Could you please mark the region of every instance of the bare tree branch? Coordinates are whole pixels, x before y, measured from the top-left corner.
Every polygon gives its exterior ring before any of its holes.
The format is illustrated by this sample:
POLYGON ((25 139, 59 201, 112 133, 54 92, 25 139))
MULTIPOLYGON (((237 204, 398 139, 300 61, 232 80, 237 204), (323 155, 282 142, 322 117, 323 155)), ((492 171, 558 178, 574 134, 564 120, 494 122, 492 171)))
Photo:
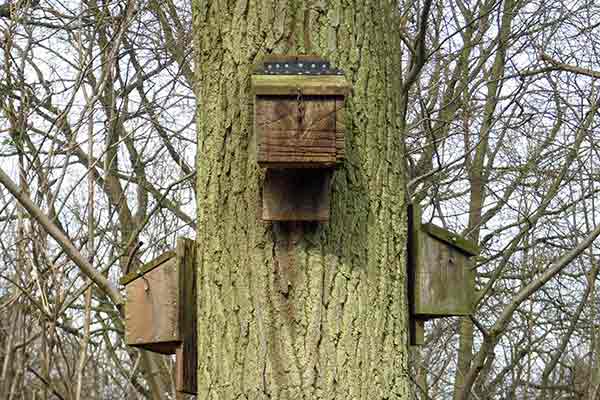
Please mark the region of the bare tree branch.
POLYGON ((57 242, 74 263, 81 269, 82 273, 88 277, 106 294, 110 297, 114 304, 119 306, 124 303, 124 298, 108 279, 96 270, 89 262, 75 247, 65 235, 31 200, 25 193, 23 193, 4 171, 0 168, 0 182, 22 205, 30 214, 57 242))

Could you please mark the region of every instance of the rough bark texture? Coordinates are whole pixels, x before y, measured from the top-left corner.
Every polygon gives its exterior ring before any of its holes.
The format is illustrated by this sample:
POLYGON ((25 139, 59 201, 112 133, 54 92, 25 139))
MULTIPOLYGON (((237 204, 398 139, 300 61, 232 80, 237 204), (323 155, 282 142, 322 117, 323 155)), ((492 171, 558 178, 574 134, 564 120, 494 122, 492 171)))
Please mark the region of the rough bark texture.
POLYGON ((401 135, 397 102, 400 85, 400 56, 395 1, 330 1, 301 2, 289 0, 239 1, 235 2, 194 0, 197 92, 199 104, 197 178, 198 202, 198 276, 199 306, 198 399, 299 399, 409 399, 409 386, 407 371, 407 326, 405 286, 406 229, 401 135), (346 161, 333 175, 330 222, 265 223, 260 220, 264 170, 257 166, 250 88, 251 65, 269 53, 317 53, 345 70, 354 92, 347 103, 346 161))

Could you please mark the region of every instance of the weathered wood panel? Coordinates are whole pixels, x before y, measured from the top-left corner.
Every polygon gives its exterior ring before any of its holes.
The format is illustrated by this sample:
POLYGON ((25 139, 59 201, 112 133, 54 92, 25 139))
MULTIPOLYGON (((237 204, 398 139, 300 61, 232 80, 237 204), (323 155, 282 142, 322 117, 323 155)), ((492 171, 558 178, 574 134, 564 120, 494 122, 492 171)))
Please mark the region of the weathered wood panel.
POLYGON ((479 247, 473 242, 459 235, 432 224, 421 224, 421 230, 423 231, 429 236, 433 237, 455 248, 463 253, 467 256, 475 256, 479 254, 479 247))
POLYGON ((258 96, 256 100, 256 111, 255 120, 258 144, 258 162, 264 166, 272 166, 278 164, 298 164, 298 166, 330 166, 335 165, 337 160, 336 147, 336 101, 334 97, 322 96, 258 96))
POLYGON ((409 309, 410 309, 409 318, 409 344, 415 346, 424 344, 424 321, 416 316, 415 307, 416 301, 415 296, 416 274, 420 260, 418 248, 418 242, 420 234, 420 225, 421 218, 420 209, 412 204, 408 204, 407 211, 408 216, 407 221, 408 234, 407 243, 407 285, 409 309))
POLYGON ((252 90, 255 95, 296 95, 299 91, 304 95, 329 95, 344 96, 348 95, 351 89, 344 76, 336 75, 318 75, 314 76, 304 75, 252 75, 252 90))
POLYGON ((345 141, 346 123, 345 100, 343 97, 337 97, 335 101, 335 113, 336 149, 336 160, 338 163, 342 163, 345 157, 345 141))
POLYGON ((139 269, 135 270, 120 278, 120 282, 122 285, 126 285, 134 280, 139 278, 144 274, 158 267, 167 261, 175 256, 175 251, 167 251, 155 259, 139 267, 139 269))
POLYGON ((421 261, 416 272, 415 299, 415 313, 419 315, 437 316, 470 315, 472 311, 473 276, 467 255, 453 246, 423 232, 419 241, 421 261))
POLYGON ((152 351, 165 354, 174 354, 179 341, 181 340, 178 314, 179 304, 179 284, 176 258, 169 258, 168 260, 126 285, 127 301, 125 308, 126 328, 126 341, 128 345, 140 347, 152 351))
POLYGON ((196 268, 195 263, 196 245, 194 241, 189 239, 179 238, 177 244, 177 259, 179 275, 179 302, 181 306, 179 309, 179 325, 181 328, 181 345, 177 348, 176 357, 176 387, 177 391, 186 393, 195 394, 197 390, 197 318, 196 295, 196 268))
POLYGON ((269 221, 325 221, 329 219, 330 205, 330 191, 332 170, 324 169, 270 169, 266 171, 265 182, 263 186, 263 206, 262 219, 269 221))

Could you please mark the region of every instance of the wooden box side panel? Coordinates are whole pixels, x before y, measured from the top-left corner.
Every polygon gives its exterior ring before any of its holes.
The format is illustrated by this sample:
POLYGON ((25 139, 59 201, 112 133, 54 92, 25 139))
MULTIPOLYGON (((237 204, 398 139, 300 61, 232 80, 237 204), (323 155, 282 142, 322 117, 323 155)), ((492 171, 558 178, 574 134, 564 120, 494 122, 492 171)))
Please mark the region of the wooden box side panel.
POLYGON ((415 313, 416 305, 416 301, 415 297, 416 291, 416 278, 417 266, 420 261, 418 247, 419 239, 421 234, 420 227, 420 209, 417 205, 409 204, 407 208, 407 223, 408 227, 407 250, 407 282, 408 300, 410 309, 409 320, 409 341, 410 345, 422 345, 424 342, 424 321, 416 317, 415 313))
POLYGON ((180 308, 179 323, 182 329, 182 342, 176 353, 176 390, 180 392, 195 394, 197 391, 197 313, 196 268, 195 261, 196 249, 196 245, 195 241, 189 239, 179 238, 177 244, 177 256, 180 286, 180 308))
POLYGON ((335 111, 336 119, 335 123, 336 137, 336 159, 337 163, 342 163, 345 157, 345 136, 347 121, 346 123, 345 100, 344 96, 340 96, 336 97, 335 104, 335 111))
POLYGON ((341 96, 347 96, 351 91, 351 87, 343 76, 339 75, 266 75, 259 74, 251 76, 251 84, 253 93, 257 95, 297 95, 300 91, 304 96, 313 95, 330 96, 334 95, 341 96))
POLYGON ((472 311, 473 274, 469 267, 469 260, 464 254, 452 246, 438 240, 422 232, 419 239, 419 261, 415 273, 415 314, 425 316, 449 316, 470 315, 472 311))
POLYGON ((337 106, 335 97, 327 96, 257 96, 255 106, 255 125, 258 143, 258 162, 264 165, 275 163, 322 164, 335 165, 337 157, 336 110, 337 106))
POLYGON ((127 296, 127 302, 125 310, 126 326, 126 341, 128 345, 141 347, 167 354, 174 354, 176 342, 180 340, 178 315, 179 293, 179 285, 175 258, 163 264, 130 283, 126 286, 127 296))

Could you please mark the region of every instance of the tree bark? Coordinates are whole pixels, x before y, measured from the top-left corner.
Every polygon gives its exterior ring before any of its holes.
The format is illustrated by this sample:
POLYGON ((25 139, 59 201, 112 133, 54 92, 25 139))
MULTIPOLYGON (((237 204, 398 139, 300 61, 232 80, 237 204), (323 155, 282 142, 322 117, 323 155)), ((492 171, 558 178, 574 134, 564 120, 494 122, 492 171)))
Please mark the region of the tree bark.
POLYGON ((254 2, 240 1, 234 2, 193 0, 198 116, 197 194, 198 198, 198 399, 268 398, 279 399, 409 398, 405 256, 406 230, 402 136, 400 120, 401 57, 396 2, 383 0, 362 2, 269 0, 254 2), (265 172, 256 164, 256 146, 252 125, 253 99, 249 90, 252 66, 268 53, 287 54, 317 53, 344 70, 354 92, 347 101, 346 162, 333 175, 330 222, 326 223, 265 223, 260 220, 261 188, 265 172))

